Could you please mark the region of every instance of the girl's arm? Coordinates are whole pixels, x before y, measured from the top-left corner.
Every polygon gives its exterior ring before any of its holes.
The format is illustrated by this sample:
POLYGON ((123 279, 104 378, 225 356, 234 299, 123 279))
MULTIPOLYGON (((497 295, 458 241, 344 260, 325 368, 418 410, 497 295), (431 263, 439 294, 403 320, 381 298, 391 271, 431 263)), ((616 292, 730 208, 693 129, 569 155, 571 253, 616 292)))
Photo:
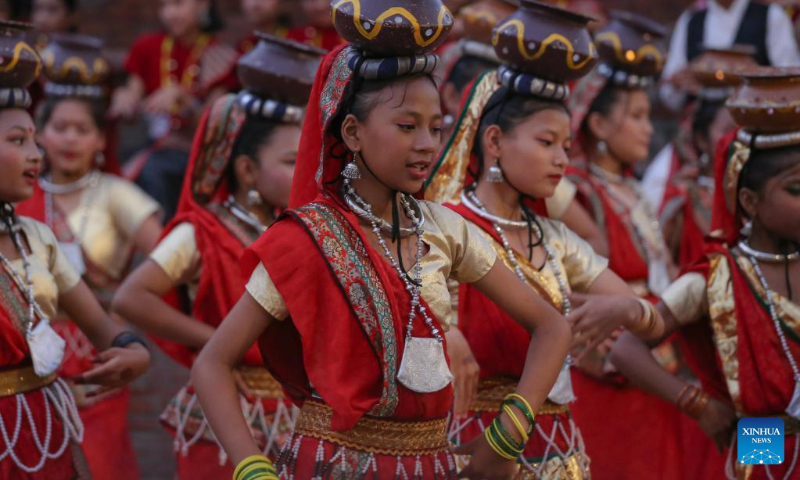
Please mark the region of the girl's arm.
POLYGON ((191 373, 191 381, 196 391, 206 417, 215 435, 231 459, 233 465, 237 465, 247 457, 261 453, 252 437, 251 431, 242 414, 236 385, 233 374, 233 369, 266 328, 274 321, 273 317, 246 292, 218 328, 201 352, 194 363, 191 373))
MULTIPOLYGON (((501 308, 530 333, 531 339, 522 375, 515 392, 524 398, 530 405, 534 413, 539 410, 556 380, 567 354, 571 339, 570 328, 562 315, 552 307, 498 260, 487 274, 480 280, 474 283, 475 287, 501 308)), ((516 468, 515 460, 506 460, 493 451, 485 437, 481 436, 459 448, 457 452, 472 455, 472 461, 460 475, 471 478, 510 478, 516 468)), ((500 418, 509 433, 519 442, 523 439, 507 413, 501 413, 500 418)), ((527 422, 521 410, 514 410, 517 417, 527 429, 527 422)))
POLYGON ((214 333, 214 327, 195 320, 172 307, 162 297, 177 286, 155 261, 148 259, 126 278, 115 295, 112 306, 113 311, 149 333, 169 341, 173 341, 192 348, 202 348, 214 333))
POLYGON ((156 213, 146 219, 140 226, 133 237, 133 245, 138 251, 146 255, 150 253, 153 250, 161 236, 162 228, 160 220, 160 214, 156 213))

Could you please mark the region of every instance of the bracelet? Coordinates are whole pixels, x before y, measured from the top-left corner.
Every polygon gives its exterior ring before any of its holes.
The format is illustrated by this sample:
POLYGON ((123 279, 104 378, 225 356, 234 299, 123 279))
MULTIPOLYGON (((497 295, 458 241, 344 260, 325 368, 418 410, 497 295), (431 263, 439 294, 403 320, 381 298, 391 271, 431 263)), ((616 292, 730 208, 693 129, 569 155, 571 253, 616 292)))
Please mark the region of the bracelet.
MULTIPOLYGON (((501 410, 505 410, 503 409, 506 408, 513 412, 510 408, 512 405, 518 409, 524 414, 527 421, 530 427, 525 433, 528 435, 532 434, 535 424, 534 417, 531 411, 523 404, 515 398, 506 398, 501 404, 501 410)), ((516 419, 516 416, 513 417, 516 419)))
POLYGON ((682 389, 678 397, 677 405, 680 410, 693 418, 699 417, 710 400, 710 396, 705 392, 699 388, 692 385, 688 385, 682 389))
POLYGON ((502 411, 506 413, 510 418, 515 426, 517 428, 523 439, 523 442, 527 442, 529 439, 529 435, 527 431, 523 427, 516 415, 507 403, 500 406, 502 411))
POLYGON ((233 480, 279 480, 275 468, 270 460, 266 457, 262 455, 252 455, 241 461, 236 468, 233 475, 233 480))
POLYGON ((124 331, 116 336, 111 343, 111 347, 123 348, 133 343, 138 343, 145 347, 148 351, 150 349, 142 338, 132 332, 128 331, 124 331))
POLYGON ((517 407, 525 416, 533 429, 535 416, 533 410, 529 402, 522 396, 516 393, 512 393, 507 395, 503 401, 503 403, 510 403, 517 407))
POLYGON ((651 332, 655 329, 657 316, 654 306, 647 300, 640 298, 636 298, 637 302, 641 305, 644 311, 639 323, 636 328, 632 329, 632 333, 642 334, 646 334, 651 332))
POLYGON ((521 454, 524 449, 524 443, 520 443, 513 440, 504 427, 498 415, 484 432, 485 437, 491 448, 500 456, 508 460, 515 460, 521 454))

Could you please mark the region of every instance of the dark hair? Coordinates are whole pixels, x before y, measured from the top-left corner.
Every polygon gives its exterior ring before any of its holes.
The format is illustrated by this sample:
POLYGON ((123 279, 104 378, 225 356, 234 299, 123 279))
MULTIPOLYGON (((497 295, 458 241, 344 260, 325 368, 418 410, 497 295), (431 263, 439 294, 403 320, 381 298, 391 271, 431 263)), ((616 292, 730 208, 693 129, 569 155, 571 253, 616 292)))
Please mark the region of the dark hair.
POLYGON ((107 112, 107 103, 103 100, 97 99, 97 100, 75 97, 64 97, 60 98, 54 97, 49 97, 37 108, 36 115, 36 124, 39 129, 44 129, 45 125, 49 122, 57 106, 63 101, 76 101, 84 105, 88 110, 97 128, 103 133, 107 124, 106 116, 107 112))
POLYGON ((738 189, 746 188, 756 192, 762 192, 768 180, 780 174, 793 166, 800 164, 800 146, 796 145, 770 149, 751 149, 750 157, 742 170, 739 178, 738 189))
POLYGON ((272 119, 248 117, 243 126, 234 144, 227 169, 226 175, 228 182, 228 188, 230 192, 236 192, 239 187, 235 172, 234 163, 237 158, 243 155, 257 161, 259 150, 269 142, 276 129, 276 128, 282 124, 272 119))
POLYGON ((468 55, 464 55, 456 61, 445 81, 452 84, 460 93, 472 80, 485 71, 495 68, 496 64, 487 60, 477 57, 468 55))
POLYGON ((490 98, 484 108, 483 112, 473 145, 472 152, 478 160, 476 172, 472 172, 476 180, 481 176, 483 169, 483 136, 487 128, 493 125, 497 125, 503 133, 509 132, 535 114, 547 110, 559 110, 569 115, 569 110, 563 102, 518 94, 511 91, 505 87, 500 87, 490 98))
POLYGON ((215 0, 209 0, 209 5, 207 21, 205 23, 202 27, 202 30, 207 33, 214 33, 222 31, 224 28, 224 23, 220 14, 215 0))
POLYGON ((704 138, 708 138, 710 126, 714 121, 718 112, 724 105, 724 101, 701 100, 698 105, 698 107, 694 114, 692 124, 692 131, 695 136, 700 136, 704 138))

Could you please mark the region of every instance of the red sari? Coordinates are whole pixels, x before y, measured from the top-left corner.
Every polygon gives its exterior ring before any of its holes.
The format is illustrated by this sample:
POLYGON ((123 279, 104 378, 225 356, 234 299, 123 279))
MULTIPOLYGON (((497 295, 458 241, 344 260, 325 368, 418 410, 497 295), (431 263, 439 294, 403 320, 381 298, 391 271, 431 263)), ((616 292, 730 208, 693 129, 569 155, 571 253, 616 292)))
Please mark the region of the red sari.
MULTIPOLYGON (((717 454, 713 444, 692 420, 683 414, 673 405, 636 388, 628 387, 618 374, 598 379, 578 369, 572 380, 576 396, 586 400, 576 402, 572 408, 575 419, 581 427, 588 455, 592 458, 592 473, 598 478, 632 479, 657 478, 666 480, 687 478, 687 472, 705 472, 707 468, 716 474, 722 474, 723 459, 717 454), (609 437, 609 418, 627 420, 614 422, 612 442, 609 437)), ((578 187, 577 198, 588 211, 593 212, 598 224, 607 233, 609 249, 609 268, 628 283, 647 284, 648 265, 623 218, 613 205, 609 195, 600 184, 592 179, 586 171, 570 168, 571 177, 578 187)), ((671 341, 663 343, 668 347, 667 352, 673 351, 671 341)), ((695 478, 716 478, 699 476, 695 478)), ((656 299, 648 294, 651 301, 656 299)))
MULTIPOLYGON (((130 390, 124 386, 119 393, 97 400, 87 399, 85 387, 70 382, 86 432, 81 445, 94 478, 139 479, 139 473, 135 454, 130 436, 127 416, 130 402, 130 390)), ((58 373, 67 380, 74 379, 96 366, 92 360, 97 354, 88 339, 73 322, 64 317, 53 323, 53 327, 67 342, 64 360, 58 373)), ((89 256, 81 250, 86 269, 83 278, 106 310, 110 310, 110 301, 120 282, 112 278, 92 262, 89 256)), ((33 197, 17 205, 17 214, 33 218, 43 223, 47 222, 45 193, 36 183, 33 197)), ((74 243, 76 239, 67 222, 67 215, 53 202, 52 223, 51 228, 59 242, 74 243)))
MULTIPOLYGON (((68 424, 56 411, 56 405, 64 406, 73 400, 67 385, 53 377, 34 388, 17 388, 21 393, 0 390, 0 420, 8 436, 17 439, 10 446, 4 434, 0 439, 0 454, 4 457, 0 461, 0 478, 26 480, 70 480, 87 474, 85 467, 81 467, 80 439, 69 433, 68 424), (42 448, 36 445, 41 443, 50 458, 44 458, 42 448), (8 455, 10 449, 14 456, 8 455), (30 470, 26 471, 20 465, 30 470)), ((4 268, 0 267, 0 347, 0 376, 15 370, 31 367, 29 347, 20 329, 21 318, 27 315, 28 304, 17 285, 4 268)))
MULTIPOLYGON (((446 419, 452 404, 452 386, 427 395, 410 391, 396 380, 405 338, 404 331, 410 308, 410 295, 392 267, 371 247, 354 214, 335 199, 336 180, 345 163, 330 154, 333 137, 324 134, 352 77, 345 50, 338 48, 326 56, 318 70, 306 113, 289 209, 245 254, 243 271, 249 273, 262 263, 285 303, 291 318, 273 322, 259 340, 265 365, 282 384, 287 395, 302 408, 295 435, 276 464, 278 471, 301 479, 325 474, 353 478, 356 471, 373 473, 377 478, 455 478, 455 463, 447 448, 446 419), (387 428, 406 440, 409 434, 428 432, 390 449, 380 443, 363 444, 367 436, 347 437, 354 432, 379 433, 387 428), (304 411, 327 411, 315 426, 304 424, 304 411)), ((431 337, 431 332, 418 316, 414 326, 414 336, 431 337)))

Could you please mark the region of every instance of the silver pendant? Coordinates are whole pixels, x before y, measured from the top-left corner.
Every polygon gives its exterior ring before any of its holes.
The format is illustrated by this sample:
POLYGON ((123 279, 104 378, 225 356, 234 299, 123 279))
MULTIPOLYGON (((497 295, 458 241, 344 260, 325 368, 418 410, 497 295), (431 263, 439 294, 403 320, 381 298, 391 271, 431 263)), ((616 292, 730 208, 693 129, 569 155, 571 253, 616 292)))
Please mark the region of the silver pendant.
POLYGON ((795 384, 792 398, 788 406, 785 411, 788 415, 796 419, 800 420, 800 383, 795 382, 795 384))
POLYGON ((61 364, 64 356, 65 346, 65 341, 50 325, 49 319, 45 318, 41 318, 37 324, 26 335, 29 348, 35 373, 40 377, 45 377, 55 372, 61 364))
POLYGON ((76 271, 82 277, 86 272, 86 267, 81 246, 76 242, 59 242, 59 248, 76 271))
POLYGON ((552 402, 558 405, 565 405, 576 400, 572 386, 571 379, 571 372, 569 363, 565 362, 554 385, 549 393, 547 398, 552 402))
POLYGON ((446 360, 443 344, 435 338, 407 337, 398 375, 398 381, 407 388, 418 393, 433 393, 441 390, 451 383, 453 378, 446 360))

